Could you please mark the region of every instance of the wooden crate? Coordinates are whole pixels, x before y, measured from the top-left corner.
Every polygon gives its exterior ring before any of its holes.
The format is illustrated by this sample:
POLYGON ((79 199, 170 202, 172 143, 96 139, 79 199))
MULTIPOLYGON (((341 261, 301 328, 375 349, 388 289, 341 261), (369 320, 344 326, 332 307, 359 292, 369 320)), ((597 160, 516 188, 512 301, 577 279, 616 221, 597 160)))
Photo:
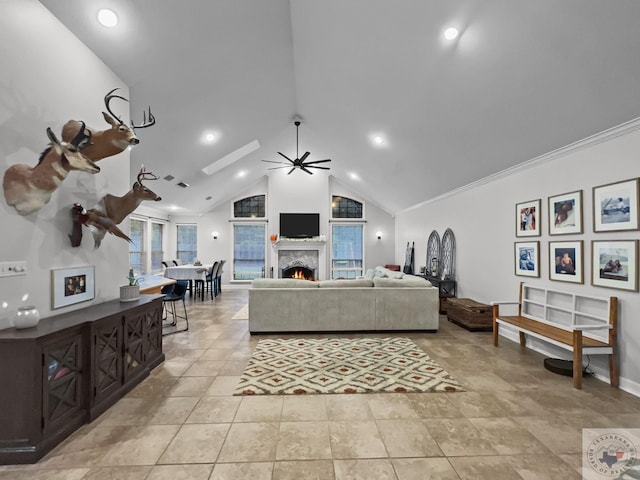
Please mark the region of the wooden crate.
POLYGON ((448 306, 446 311, 448 320, 470 331, 492 331, 493 327, 492 320, 492 307, 487 304, 483 304, 468 298, 450 298, 447 300, 448 306))

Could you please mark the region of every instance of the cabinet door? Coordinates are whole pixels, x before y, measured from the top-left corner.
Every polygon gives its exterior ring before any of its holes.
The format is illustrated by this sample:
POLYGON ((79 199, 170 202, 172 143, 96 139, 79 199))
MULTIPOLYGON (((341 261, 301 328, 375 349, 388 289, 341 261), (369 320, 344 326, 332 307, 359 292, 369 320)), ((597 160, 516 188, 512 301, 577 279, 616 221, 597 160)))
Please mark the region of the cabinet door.
POLYGON ((154 302, 153 307, 147 310, 146 315, 146 342, 145 346, 147 362, 151 369, 163 360, 162 347, 162 302, 154 302))
POLYGON ((85 409, 85 401, 83 385, 83 336, 79 329, 68 335, 43 343, 43 400, 42 423, 43 431, 47 432, 55 429, 62 424, 69 423, 70 419, 80 415, 84 415, 85 409))
POLYGON ((138 309, 133 312, 127 314, 124 320, 124 384, 141 372, 145 371, 146 367, 145 337, 146 333, 146 313, 145 309, 138 309))
POLYGON ((118 390, 123 385, 123 331, 122 326, 123 322, 121 316, 115 316, 106 320, 94 323, 91 336, 93 360, 92 391, 93 405, 97 404, 118 390))

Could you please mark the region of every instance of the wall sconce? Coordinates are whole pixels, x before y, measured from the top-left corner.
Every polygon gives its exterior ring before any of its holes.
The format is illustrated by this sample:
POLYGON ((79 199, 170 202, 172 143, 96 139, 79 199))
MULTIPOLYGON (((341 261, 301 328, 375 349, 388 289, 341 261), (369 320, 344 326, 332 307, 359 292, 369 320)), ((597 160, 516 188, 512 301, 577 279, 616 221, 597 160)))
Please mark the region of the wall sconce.
POLYGON ((382 232, 378 231, 377 233, 376 231, 376 236, 379 241, 382 237, 382 232))
POLYGON ((218 238, 219 233, 217 231, 213 231, 215 232, 212 232, 212 236, 214 240, 217 240, 218 238))

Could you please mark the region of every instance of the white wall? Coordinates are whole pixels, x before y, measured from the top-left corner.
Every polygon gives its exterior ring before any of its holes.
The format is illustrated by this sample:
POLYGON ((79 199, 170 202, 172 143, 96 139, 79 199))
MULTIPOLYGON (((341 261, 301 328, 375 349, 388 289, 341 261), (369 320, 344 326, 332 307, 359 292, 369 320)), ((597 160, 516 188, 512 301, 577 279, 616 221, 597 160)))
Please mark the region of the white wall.
MULTIPOLYGON (((619 341, 621 368, 621 387, 640 395, 640 323, 637 318, 640 307, 639 293, 591 286, 591 240, 639 239, 639 231, 623 232, 593 233, 592 192, 593 187, 640 176, 640 131, 634 130, 639 125, 633 124, 625 129, 626 134, 616 137, 617 131, 609 132, 603 142, 605 135, 590 140, 585 148, 577 149, 547 161, 531 162, 530 168, 520 168, 507 175, 400 214, 396 217, 396 258, 399 262, 404 259, 404 252, 399 249, 409 241, 416 241, 416 266, 425 264, 427 239, 432 230, 437 230, 441 237, 447 227, 453 230, 456 240, 456 279, 458 283, 458 297, 469 297, 482 302, 517 299, 519 281, 526 281, 564 291, 578 292, 601 297, 618 296, 620 305, 619 341), (548 197, 583 189, 584 234, 576 235, 548 236, 548 197), (549 280, 548 241, 565 241, 582 239, 585 263, 583 285, 549 280), (516 240, 541 240, 541 278, 519 277, 514 274, 514 244, 516 240), (515 203, 542 198, 541 238, 515 238, 515 203)), ((609 378, 605 357, 594 357, 591 364, 598 374, 609 378)))
MULTIPOLYGON (((124 95, 129 94, 126 85, 107 68, 91 51, 74 36, 37 0, 3 0, 0 18, 0 62, 2 73, 0 77, 0 171, 14 164, 36 165, 40 153, 48 144, 46 128, 50 126, 59 138, 62 126, 69 119, 85 120, 87 125, 101 129, 107 126, 102 117, 104 95, 113 88, 120 87, 124 95)), ((94 250, 92 237, 86 227, 81 247, 72 248, 68 237, 72 226, 70 208, 76 201, 91 209, 106 192, 122 196, 129 188, 129 152, 99 161, 102 171, 95 175, 72 171, 47 204, 38 212, 22 217, 2 199, 0 209, 3 234, 0 249, 0 261, 27 260, 28 275, 0 278, 0 305, 5 301, 9 305, 0 316, 0 329, 11 326, 10 320, 25 293, 30 294, 26 303, 36 305, 44 317, 118 298, 119 286, 125 284, 128 270, 128 247, 126 241, 108 235, 99 250, 94 250), (95 265, 96 299, 52 312, 51 306, 51 270, 58 267, 95 265)), ((126 122, 129 114, 127 105, 117 105, 118 111, 126 122)), ((128 220, 121 224, 121 229, 128 232, 128 220)))

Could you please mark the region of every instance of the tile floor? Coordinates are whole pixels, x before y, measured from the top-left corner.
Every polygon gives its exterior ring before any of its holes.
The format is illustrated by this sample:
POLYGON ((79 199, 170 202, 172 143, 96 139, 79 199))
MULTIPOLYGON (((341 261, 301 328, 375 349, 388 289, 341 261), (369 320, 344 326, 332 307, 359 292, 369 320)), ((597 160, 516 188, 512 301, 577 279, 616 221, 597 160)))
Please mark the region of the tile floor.
POLYGON ((500 348, 492 347, 490 333, 471 333, 448 322, 443 315, 438 334, 406 334, 463 384, 467 391, 462 393, 389 394, 239 397, 231 395, 259 337, 249 336, 246 321, 231 318, 247 301, 247 291, 227 289, 213 301, 189 301, 190 332, 165 337, 166 361, 128 395, 90 425, 83 426, 36 465, 0 467, 0 479, 115 479, 119 480, 328 479, 398 480, 453 479, 555 479, 581 479, 581 429, 585 427, 640 427, 640 399, 597 380, 586 379, 582 392, 572 388, 570 379, 545 371, 541 355, 504 340, 500 348))

